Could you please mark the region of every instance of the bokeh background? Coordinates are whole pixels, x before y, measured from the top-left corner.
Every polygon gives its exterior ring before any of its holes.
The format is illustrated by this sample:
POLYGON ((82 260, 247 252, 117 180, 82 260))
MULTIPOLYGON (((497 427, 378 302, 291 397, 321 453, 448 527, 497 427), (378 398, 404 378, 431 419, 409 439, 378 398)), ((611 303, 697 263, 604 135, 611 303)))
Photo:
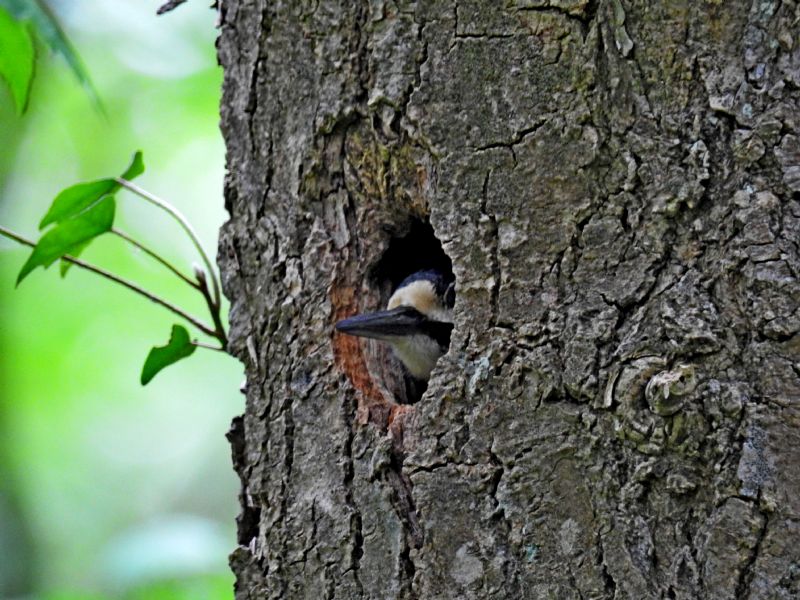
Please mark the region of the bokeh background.
MULTIPOLYGON (((112 598, 135 599, 228 599, 234 597, 226 557, 233 548, 238 485, 230 464, 230 451, 224 436, 232 417, 242 410, 242 365, 224 354, 198 349, 192 357, 163 371, 146 387, 139 386, 139 373, 150 346, 165 344, 176 317, 103 279, 74 267, 63 280, 56 267, 36 270, 15 290, 15 278, 29 251, 0 237, 0 598, 63 600, 112 598)), ((108 114, 99 113, 62 60, 40 46, 28 113, 15 117, 8 92, 0 81, 0 223, 36 239, 37 224, 60 189, 79 181, 121 174, 136 149, 142 149, 147 170, 136 183, 176 204, 195 226, 209 251, 215 253, 218 228, 226 218, 223 203, 224 148, 217 125, 221 75, 214 53, 215 15, 207 0, 192 0, 166 16, 155 17, 158 0, 50 0, 74 46, 81 55, 108 114)), ((203 304, 184 283, 115 237, 104 236, 94 242, 82 257, 126 276, 205 317, 203 304)), ((119 192, 117 226, 190 270, 198 257, 176 222, 128 192, 119 192)))

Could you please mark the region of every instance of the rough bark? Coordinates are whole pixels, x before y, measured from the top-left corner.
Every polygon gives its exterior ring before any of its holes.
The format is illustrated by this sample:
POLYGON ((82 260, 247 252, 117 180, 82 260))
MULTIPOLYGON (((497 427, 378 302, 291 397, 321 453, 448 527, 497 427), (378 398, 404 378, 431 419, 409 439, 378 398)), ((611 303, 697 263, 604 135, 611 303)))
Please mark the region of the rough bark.
POLYGON ((232 556, 238 598, 796 598, 800 596, 800 283, 800 9, 796 0, 709 0, 309 1, 225 0, 221 5, 220 60, 225 69, 222 127, 229 148, 226 203, 232 217, 221 233, 220 262, 231 307, 231 350, 247 365, 247 406, 230 435, 242 487, 239 546, 232 556), (394 362, 380 346, 332 335, 335 319, 384 303, 393 281, 383 256, 417 219, 430 222, 457 274, 456 323, 449 352, 440 362, 423 399, 410 407, 395 404, 394 362))

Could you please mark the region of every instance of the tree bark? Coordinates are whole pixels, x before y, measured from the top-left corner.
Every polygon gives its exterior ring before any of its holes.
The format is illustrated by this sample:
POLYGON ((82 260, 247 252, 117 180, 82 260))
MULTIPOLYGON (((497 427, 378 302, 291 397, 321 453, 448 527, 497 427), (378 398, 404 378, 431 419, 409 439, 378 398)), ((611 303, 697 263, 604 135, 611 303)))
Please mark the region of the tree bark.
POLYGON ((231 216, 220 236, 220 263, 231 308, 230 350, 247 365, 247 405, 230 432, 235 466, 242 482, 239 546, 231 556, 238 599, 349 598, 800 598, 800 250, 800 5, 795 0, 543 0, 311 1, 223 0, 218 48, 225 75, 221 125, 229 148, 226 204, 231 216), (396 364, 381 345, 332 334, 336 319, 382 307, 403 264, 401 251, 387 267, 385 255, 404 236, 411 249, 418 222, 430 223, 457 276, 455 325, 448 354, 440 360, 424 398, 410 406, 397 403, 396 364))

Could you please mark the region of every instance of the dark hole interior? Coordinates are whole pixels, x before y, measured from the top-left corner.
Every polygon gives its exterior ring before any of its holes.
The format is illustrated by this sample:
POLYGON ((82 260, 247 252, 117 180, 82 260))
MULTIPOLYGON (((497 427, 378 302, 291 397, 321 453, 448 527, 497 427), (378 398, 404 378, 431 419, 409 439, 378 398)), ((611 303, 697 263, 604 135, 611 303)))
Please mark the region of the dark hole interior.
POLYGON ((373 270, 372 275, 373 280, 380 285, 389 284, 389 294, 408 276, 420 270, 433 269, 439 271, 448 278, 452 279, 453 275, 451 261, 445 253, 430 224, 420 220, 414 220, 408 233, 404 236, 392 239, 387 250, 373 270))

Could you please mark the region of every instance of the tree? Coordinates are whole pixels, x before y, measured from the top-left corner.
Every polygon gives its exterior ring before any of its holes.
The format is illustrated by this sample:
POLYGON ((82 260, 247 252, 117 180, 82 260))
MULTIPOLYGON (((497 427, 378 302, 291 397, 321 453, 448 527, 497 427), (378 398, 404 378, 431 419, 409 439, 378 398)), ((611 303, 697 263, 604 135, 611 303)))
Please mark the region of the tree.
POLYGON ((800 251, 800 60, 797 1, 659 2, 624 0, 293 2, 227 0, 221 4, 220 60, 226 70, 221 125, 229 147, 226 203, 232 217, 220 236, 220 259, 226 293, 232 302, 230 348, 247 366, 247 409, 230 430, 235 466, 242 480, 239 547, 232 555, 238 598, 790 598, 800 595, 798 535, 800 524, 800 344, 800 251), (448 354, 441 359, 424 397, 414 405, 396 404, 395 365, 382 347, 332 335, 337 318, 382 306, 401 272, 426 257, 439 261, 438 239, 457 277, 456 321, 448 354))

